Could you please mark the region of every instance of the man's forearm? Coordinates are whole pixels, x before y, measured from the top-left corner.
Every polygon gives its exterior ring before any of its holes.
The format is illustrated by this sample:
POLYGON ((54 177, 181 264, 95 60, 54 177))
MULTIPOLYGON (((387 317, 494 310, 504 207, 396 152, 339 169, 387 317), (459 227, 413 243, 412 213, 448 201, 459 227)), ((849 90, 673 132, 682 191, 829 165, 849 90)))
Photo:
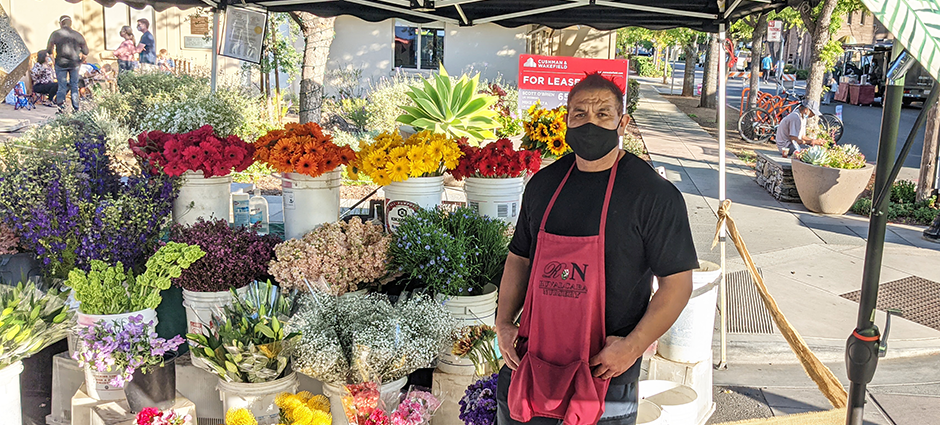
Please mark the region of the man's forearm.
POLYGON ((528 282, 530 263, 529 259, 510 253, 509 253, 506 260, 504 270, 501 281, 499 294, 496 324, 497 326, 513 324, 523 305, 528 282))
POLYGON ((692 291, 692 271, 687 271, 668 276, 659 278, 659 288, 652 298, 645 314, 634 330, 625 339, 639 358, 646 349, 650 345, 667 331, 677 319, 688 302, 692 291))

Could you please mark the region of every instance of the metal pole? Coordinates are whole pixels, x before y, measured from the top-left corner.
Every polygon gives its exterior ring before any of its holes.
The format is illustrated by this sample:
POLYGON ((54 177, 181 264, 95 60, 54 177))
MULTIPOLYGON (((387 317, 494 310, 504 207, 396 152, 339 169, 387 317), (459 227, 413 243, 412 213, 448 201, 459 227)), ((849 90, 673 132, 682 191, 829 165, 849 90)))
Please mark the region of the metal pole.
POLYGON ((779 53, 777 64, 778 67, 775 78, 776 78, 776 91, 775 95, 779 95, 781 83, 781 79, 784 72, 785 67, 784 54, 784 50, 785 38, 781 32, 781 37, 779 53))
MULTIPOLYGON (((861 425, 863 421, 866 387, 874 374, 878 359, 879 329, 874 325, 875 312, 883 255, 889 197, 880 194, 890 189, 889 175, 894 163, 903 94, 903 75, 901 80, 888 81, 883 105, 883 114, 879 147, 877 155, 873 200, 881 200, 872 206, 856 329, 848 339, 846 353, 847 374, 850 381, 846 425, 861 425)), ((895 43, 895 57, 900 53, 899 43, 895 43)))
POLYGON ((670 94, 673 95, 674 95, 675 75, 675 70, 673 66, 673 70, 671 78, 670 94))
MULTIPOLYGON (((726 113, 727 79, 726 53, 724 42, 726 35, 726 24, 722 23, 719 26, 719 60, 717 77, 718 81, 718 114, 719 168, 719 206, 726 198, 726 113)), ((720 360, 718 365, 719 369, 727 368, 727 301, 726 278, 726 229, 723 224, 719 237, 720 247, 721 278, 719 287, 720 301, 719 307, 720 313, 720 360)))
POLYGON ((215 9, 213 13, 213 36, 212 45, 211 68, 211 73, 210 82, 211 92, 215 94, 217 87, 218 61, 219 24, 220 26, 220 13, 218 9, 215 9))

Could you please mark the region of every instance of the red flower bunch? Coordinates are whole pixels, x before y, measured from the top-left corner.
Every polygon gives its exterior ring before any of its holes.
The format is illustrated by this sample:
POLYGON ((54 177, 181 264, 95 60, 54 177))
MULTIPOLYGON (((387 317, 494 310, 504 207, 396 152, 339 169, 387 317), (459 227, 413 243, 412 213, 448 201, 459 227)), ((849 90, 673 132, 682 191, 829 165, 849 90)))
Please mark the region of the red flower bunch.
POLYGON ((136 419, 136 425, 151 425, 154 418, 159 416, 163 413, 160 410, 152 407, 148 407, 143 409, 137 414, 136 419))
POLYGON ((244 171, 254 162, 255 147, 234 135, 223 138, 217 136, 211 126, 207 125, 191 132, 180 134, 174 134, 157 131, 143 132, 134 139, 129 140, 130 147, 134 154, 150 166, 153 173, 161 171, 170 176, 179 176, 188 171, 202 171, 205 178, 228 175, 233 169, 237 172, 244 171))
POLYGON ((508 139, 502 138, 481 148, 470 146, 464 142, 459 145, 463 155, 457 167, 450 172, 455 179, 461 180, 467 177, 500 178, 507 178, 522 177, 528 172, 534 173, 539 170, 541 163, 541 157, 538 151, 522 150, 516 151, 508 139))

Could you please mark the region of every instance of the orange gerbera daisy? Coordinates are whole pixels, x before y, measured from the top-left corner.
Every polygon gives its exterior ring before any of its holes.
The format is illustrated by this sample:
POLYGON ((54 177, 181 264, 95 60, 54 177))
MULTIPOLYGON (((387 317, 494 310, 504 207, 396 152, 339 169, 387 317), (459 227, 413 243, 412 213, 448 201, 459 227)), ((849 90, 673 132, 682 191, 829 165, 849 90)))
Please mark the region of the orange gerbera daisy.
POLYGON ((296 172, 313 177, 317 176, 321 174, 317 159, 315 156, 307 154, 309 155, 302 155, 298 161, 295 165, 296 172))
POLYGON ((355 160, 356 156, 355 151, 347 146, 339 149, 338 155, 339 157, 339 162, 343 164, 348 164, 355 160))
POLYGON ((325 172, 333 171, 336 167, 340 165, 338 156, 331 152, 324 155, 322 160, 320 162, 320 169, 325 172))
POLYGON ((294 142, 293 144, 294 138, 286 138, 279 140, 275 146, 274 146, 273 150, 279 154, 284 156, 288 156, 292 154, 293 148, 294 142))
POLYGON ((270 150, 266 147, 256 147, 255 154, 255 160, 263 162, 268 162, 270 155, 270 150))

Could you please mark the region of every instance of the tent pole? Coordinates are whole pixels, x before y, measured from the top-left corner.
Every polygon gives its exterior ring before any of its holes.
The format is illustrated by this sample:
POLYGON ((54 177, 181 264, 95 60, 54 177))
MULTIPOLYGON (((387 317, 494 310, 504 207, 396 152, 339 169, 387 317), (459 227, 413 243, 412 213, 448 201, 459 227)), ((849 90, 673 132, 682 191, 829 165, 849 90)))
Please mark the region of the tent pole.
MULTIPOLYGON (((719 52, 719 69, 717 74, 718 82, 718 109, 717 113, 718 121, 719 163, 719 206, 726 198, 726 107, 727 85, 726 52, 724 45, 726 34, 726 24, 722 22, 719 26, 719 33, 718 37, 720 45, 719 52)), ((726 277, 726 229, 723 224, 720 234, 720 254, 721 278, 719 286, 720 302, 719 308, 720 314, 720 359, 718 369, 727 369, 727 298, 726 277)))
MULTIPOLYGON (((866 387, 873 377, 877 367, 881 334, 874 322, 886 230, 887 212, 890 196, 880 196, 891 188, 889 177, 895 161, 895 155, 903 95, 903 74, 900 79, 888 80, 885 94, 879 147, 877 155, 873 199, 877 204, 872 205, 856 329, 847 340, 846 357, 847 374, 850 381, 846 425, 859 425, 863 423, 864 406, 866 399, 866 387)), ((897 57, 902 50, 899 43, 895 43, 893 57, 897 57)))
POLYGON ((215 94, 217 87, 218 61, 219 26, 220 22, 220 13, 218 9, 215 9, 213 13, 213 25, 212 30, 213 34, 211 64, 211 73, 210 82, 211 92, 215 94))

